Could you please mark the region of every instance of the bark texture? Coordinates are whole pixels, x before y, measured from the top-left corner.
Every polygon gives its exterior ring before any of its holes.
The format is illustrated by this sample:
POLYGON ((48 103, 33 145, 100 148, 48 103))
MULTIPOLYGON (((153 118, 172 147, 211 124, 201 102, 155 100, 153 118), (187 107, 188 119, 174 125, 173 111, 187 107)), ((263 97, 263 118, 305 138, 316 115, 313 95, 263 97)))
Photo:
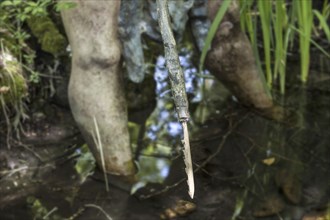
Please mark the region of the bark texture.
POLYGON ((124 94, 122 78, 120 67, 121 48, 120 43, 117 37, 117 22, 120 5, 120 0, 113 1, 101 0, 99 1, 75 1, 76 5, 74 8, 62 11, 62 18, 72 51, 72 69, 69 87, 69 100, 73 115, 86 141, 90 147, 100 167, 102 167, 100 154, 100 150, 94 140, 93 135, 97 136, 93 118, 95 118, 97 122, 103 148, 105 163, 105 172, 117 175, 130 175, 135 173, 135 169, 131 153, 127 122, 127 106, 124 94))
MULTIPOLYGON (((206 66, 220 81, 224 83, 227 88, 245 105, 254 107, 258 109, 263 109, 272 107, 273 105, 272 99, 265 86, 258 72, 258 70, 251 45, 246 35, 242 32, 240 28, 239 9, 237 1, 233 0, 220 25, 212 42, 212 46, 206 57, 206 66)), ((213 21, 219 8, 224 0, 213 0, 208 2, 208 18, 213 21)))

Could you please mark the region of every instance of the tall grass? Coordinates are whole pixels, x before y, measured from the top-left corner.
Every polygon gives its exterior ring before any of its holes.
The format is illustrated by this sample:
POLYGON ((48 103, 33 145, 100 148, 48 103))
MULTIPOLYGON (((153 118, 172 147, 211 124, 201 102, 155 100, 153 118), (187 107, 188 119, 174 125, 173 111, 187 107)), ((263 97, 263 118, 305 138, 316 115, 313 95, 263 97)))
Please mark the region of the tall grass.
POLYGON ((307 81, 309 69, 310 59, 310 44, 311 36, 313 25, 312 2, 311 0, 310 0, 307 0, 303 1, 296 1, 292 2, 294 3, 293 7, 296 8, 298 24, 298 27, 300 31, 299 40, 300 53, 301 73, 301 81, 304 83, 308 82, 307 81))
POLYGON ((245 32, 247 32, 253 45, 257 44, 256 43, 256 35, 255 30, 256 32, 256 27, 254 26, 255 22, 254 23, 255 19, 253 19, 253 14, 251 13, 251 9, 254 2, 254 0, 241 0, 239 1, 240 9, 240 15, 241 13, 240 19, 241 29, 245 32))
POLYGON ((257 30, 258 32, 257 19, 256 20, 255 17, 256 13, 255 13, 251 10, 252 6, 253 8, 254 0, 240 0, 239 3, 241 8, 240 13, 240 19, 241 27, 244 32, 247 32, 249 37, 252 44, 253 51, 255 55, 258 68, 260 73, 263 80, 266 81, 264 76, 259 53, 257 43, 257 30))
POLYGON ((284 0, 279 0, 275 2, 275 12, 273 15, 274 30, 275 40, 275 49, 274 72, 274 80, 279 79, 279 83, 281 95, 285 93, 285 79, 286 65, 286 61, 288 46, 292 31, 290 26, 288 24, 288 17, 286 8, 284 0))
MULTIPOLYGON (((281 84, 280 82, 281 91, 282 93, 282 83, 283 83, 281 79, 282 79, 285 73, 285 63, 283 57, 285 56, 284 49, 283 35, 283 31, 275 31, 275 60, 274 75, 274 79, 275 79, 280 75, 281 84)), ((277 0, 275 4, 276 6, 275 12, 276 16, 273 16, 273 20, 275 29, 278 30, 283 30, 285 26, 286 19, 283 19, 286 14, 284 4, 284 0, 277 0)))
MULTIPOLYGON (((239 0, 240 10, 240 18, 242 30, 246 32, 249 36, 256 59, 259 70, 264 73, 268 87, 271 88, 275 85, 279 85, 281 94, 285 94, 286 73, 287 55, 289 51, 294 49, 298 37, 301 70, 300 77, 301 82, 306 83, 308 79, 309 68, 310 64, 310 45, 312 44, 328 57, 330 57, 330 54, 326 51, 312 39, 313 30, 322 30, 330 43, 330 29, 327 20, 330 16, 330 7, 329 0, 325 0, 321 12, 312 8, 312 0, 292 0, 290 4, 284 0, 239 0), (263 54, 264 59, 261 59, 258 48, 258 31, 261 26, 263 54), (318 28, 314 22, 314 15, 318 22, 318 28), (265 65, 260 64, 264 61, 265 65)), ((210 47, 213 38, 223 16, 228 8, 231 1, 225 0, 219 9, 215 19, 212 24, 205 43, 200 60, 199 67, 199 72, 202 73, 203 66, 207 51, 210 47)))
POLYGON ((215 35, 220 23, 230 4, 232 0, 225 0, 219 9, 214 20, 211 25, 210 30, 209 30, 206 38, 205 41, 204 47, 203 47, 199 63, 199 73, 201 74, 203 70, 204 63, 206 56, 207 53, 211 45, 211 43, 215 35))
POLYGON ((320 26, 324 31, 328 41, 330 42, 330 30, 328 25, 327 24, 326 17, 322 16, 322 14, 316 10, 313 10, 314 15, 318 18, 320 22, 320 26))
POLYGON ((257 4, 261 20, 262 31, 263 39, 263 44, 265 60, 266 78, 267 83, 268 87, 272 87, 272 79, 273 77, 271 65, 271 40, 272 36, 271 29, 271 25, 272 5, 272 1, 271 1, 265 0, 267 1, 257 1, 257 4))
POLYGON ((312 39, 313 29, 323 30, 328 41, 330 41, 330 30, 327 21, 330 15, 330 6, 328 0, 324 1, 323 9, 319 11, 312 8, 312 0, 292 0, 291 6, 284 0, 239 0, 241 9, 241 24, 243 31, 247 32, 253 47, 259 68, 261 68, 261 62, 258 51, 257 39, 258 27, 261 26, 262 30, 262 39, 263 55, 265 64, 263 69, 265 74, 268 87, 274 84, 279 85, 280 91, 283 95, 285 92, 285 87, 287 56, 289 50, 293 49, 296 44, 295 40, 298 39, 299 46, 300 62, 301 68, 300 79, 303 83, 307 83, 310 61, 310 45, 312 44, 327 56, 330 56, 325 50, 312 39), (318 29, 313 22, 314 16, 319 20, 318 29))
MULTIPOLYGON (((229 7, 232 0, 225 0, 219 9, 211 25, 206 38, 204 46, 202 50, 199 62, 199 66, 198 70, 200 75, 202 75, 203 74, 204 64, 207 53, 211 46, 212 41, 215 35, 221 21, 226 12, 229 7)), ((205 94, 206 88, 205 82, 205 78, 202 78, 202 89, 201 94, 202 98, 205 94)), ((202 108, 199 115, 199 118, 203 119, 205 115, 204 108, 202 108)))
POLYGON ((319 28, 322 29, 323 29, 328 41, 330 42, 330 30, 328 25, 327 22, 330 16, 330 5, 328 0, 325 0, 324 2, 322 11, 320 12, 316 10, 313 10, 313 14, 318 18, 319 22, 319 28))

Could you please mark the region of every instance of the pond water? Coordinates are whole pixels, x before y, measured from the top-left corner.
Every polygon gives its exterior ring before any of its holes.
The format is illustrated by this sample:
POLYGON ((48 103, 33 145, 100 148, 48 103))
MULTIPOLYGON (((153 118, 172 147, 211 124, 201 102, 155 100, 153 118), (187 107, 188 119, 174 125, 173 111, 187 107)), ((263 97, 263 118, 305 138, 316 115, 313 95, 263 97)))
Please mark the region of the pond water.
MULTIPOLYGON (((196 191, 194 201, 189 198, 181 149, 181 127, 177 120, 172 104, 164 66, 164 58, 158 57, 155 75, 157 81, 156 92, 156 108, 146 122, 144 135, 141 140, 132 138, 134 149, 139 149, 136 157, 139 162, 138 181, 130 191, 136 193, 131 196, 128 189, 109 178, 110 183, 108 193, 98 169, 92 176, 87 176, 93 169, 93 160, 86 153, 83 165, 87 167, 82 180, 74 166, 81 154, 79 137, 58 145, 34 146, 19 144, 8 151, 1 146, 0 187, 0 220, 19 219, 154 219, 179 217, 185 219, 260 219, 264 220, 287 219, 297 220, 330 219, 330 74, 311 71, 312 75, 308 86, 304 87, 293 83, 287 87, 287 94, 285 99, 275 93, 276 101, 290 114, 283 120, 277 121, 239 105, 222 85, 211 79, 202 80, 196 76, 196 70, 187 58, 181 57, 187 80, 187 90, 190 98, 192 119, 189 126, 194 167, 196 191), (138 147, 139 140, 143 146, 138 147)), ((141 125, 130 123, 132 130, 140 129, 141 125)))

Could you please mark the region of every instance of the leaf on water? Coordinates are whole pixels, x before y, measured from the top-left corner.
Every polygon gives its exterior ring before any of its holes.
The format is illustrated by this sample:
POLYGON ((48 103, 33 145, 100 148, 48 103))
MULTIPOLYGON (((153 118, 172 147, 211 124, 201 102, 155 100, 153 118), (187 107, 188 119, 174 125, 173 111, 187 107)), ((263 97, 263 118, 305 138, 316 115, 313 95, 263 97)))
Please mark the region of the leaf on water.
POLYGON ((269 166, 273 165, 276 160, 275 157, 269 157, 271 158, 267 158, 261 161, 263 162, 263 163, 269 166))
POLYGON ((163 219, 175 219, 179 216, 186 216, 190 214, 191 212, 195 211, 197 207, 196 204, 193 203, 188 201, 182 200, 181 199, 177 201, 176 202, 172 207, 168 208, 162 213, 160 214, 160 218, 163 219))
POLYGON ((299 204, 301 200, 302 196, 302 184, 297 175, 293 171, 289 171, 285 169, 284 169, 277 171, 277 172, 275 176, 275 181, 277 186, 280 187, 284 195, 291 203, 295 204, 299 204))
POLYGON ((74 168, 78 174, 80 179, 80 182, 83 183, 86 179, 89 176, 93 174, 95 167, 95 160, 92 154, 88 149, 87 145, 84 145, 81 150, 81 155, 78 157, 74 168))
POLYGON ((281 197, 279 195, 275 194, 269 194, 261 201, 257 204, 255 206, 253 211, 253 215, 256 217, 266 217, 274 215, 278 213, 282 212, 285 207, 285 203, 281 197))
POLYGON ((236 203, 234 212, 232 216, 231 220, 235 220, 241 213, 243 209, 245 203, 245 199, 247 194, 247 190, 245 190, 243 194, 238 196, 236 200, 236 203))

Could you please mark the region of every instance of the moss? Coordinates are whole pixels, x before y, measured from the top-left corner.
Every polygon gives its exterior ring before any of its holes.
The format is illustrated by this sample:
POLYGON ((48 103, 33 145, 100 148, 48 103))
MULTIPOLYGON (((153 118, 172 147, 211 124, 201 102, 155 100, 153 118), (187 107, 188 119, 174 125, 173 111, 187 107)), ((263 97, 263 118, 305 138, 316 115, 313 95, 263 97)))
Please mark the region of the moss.
POLYGON ((64 52, 68 43, 67 42, 66 38, 59 32, 56 26, 52 20, 49 17, 45 16, 33 16, 27 20, 27 22, 32 33, 38 40, 41 45, 42 50, 51 53, 52 55, 56 55, 64 52))
POLYGON ((128 160, 130 161, 125 162, 123 166, 122 170, 125 170, 127 175, 132 175, 136 173, 137 171, 137 169, 133 160, 128 160))
MULTIPOLYGON (((11 106, 15 106, 17 102, 21 102, 24 97, 26 96, 27 92, 27 86, 26 81, 22 74, 22 70, 20 64, 16 61, 6 61, 5 65, 4 66, 0 68, 0 88, 3 88, 1 93, 0 91, 0 97, 1 95, 5 104, 6 105, 11 106)), ((0 101, 0 108, 1 106, 2 105, 0 101)))

